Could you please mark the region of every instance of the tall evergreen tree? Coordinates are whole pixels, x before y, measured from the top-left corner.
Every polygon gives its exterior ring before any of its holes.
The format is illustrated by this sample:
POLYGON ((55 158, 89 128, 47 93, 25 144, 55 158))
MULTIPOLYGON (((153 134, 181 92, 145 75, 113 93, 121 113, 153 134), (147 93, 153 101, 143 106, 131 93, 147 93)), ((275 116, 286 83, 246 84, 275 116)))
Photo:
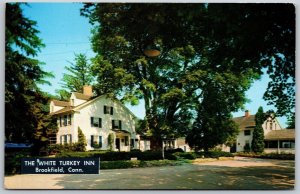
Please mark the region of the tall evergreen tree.
POLYGON ((296 125, 295 120, 295 113, 289 117, 287 123, 288 127, 287 125, 287 129, 295 129, 296 125))
POLYGON ((20 3, 6 3, 6 10, 5 41, 5 128, 5 137, 6 141, 23 142, 33 142, 37 146, 37 150, 42 146, 46 146, 48 134, 55 131, 56 123, 48 115, 47 107, 48 97, 38 88, 37 83, 48 83, 44 78, 49 77, 53 77, 53 75, 42 70, 41 65, 42 63, 34 58, 43 46, 41 39, 36 35, 40 32, 35 28, 36 22, 29 19, 23 15, 20 3))
POLYGON ((255 127, 253 133, 253 137, 251 145, 252 151, 258 153, 262 153, 264 150, 264 145, 265 147, 264 140, 264 131, 262 127, 263 124, 266 119, 265 113, 263 112, 263 108, 261 107, 259 107, 258 111, 255 116, 255 127))
POLYGON ((82 93, 83 91, 83 86, 85 85, 89 85, 93 82, 93 77, 91 73, 91 65, 88 61, 87 56, 81 53, 79 54, 75 54, 75 63, 70 62, 70 66, 65 67, 65 68, 68 72, 63 75, 62 82, 62 87, 64 88, 56 91, 58 93, 62 100, 67 100, 70 96, 70 92, 78 92, 82 93))

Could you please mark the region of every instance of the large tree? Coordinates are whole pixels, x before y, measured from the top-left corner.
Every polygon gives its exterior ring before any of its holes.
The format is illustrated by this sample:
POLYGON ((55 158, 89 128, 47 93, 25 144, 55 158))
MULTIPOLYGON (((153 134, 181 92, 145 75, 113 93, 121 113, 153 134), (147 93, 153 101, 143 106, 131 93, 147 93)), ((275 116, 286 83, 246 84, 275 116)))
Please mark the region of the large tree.
POLYGON ((60 96, 61 99, 66 100, 70 97, 69 95, 71 91, 78 92, 83 92, 83 86, 85 85, 89 85, 93 82, 93 78, 91 70, 91 65, 86 55, 85 55, 81 53, 79 54, 75 54, 75 63, 70 62, 70 66, 65 67, 66 71, 68 72, 63 75, 62 82, 62 87, 64 88, 56 91, 60 96))
POLYGON ((35 28, 36 22, 29 19, 24 16, 19 3, 6 3, 6 10, 5 43, 5 128, 5 138, 7 141, 22 142, 32 142, 39 147, 46 144, 48 135, 55 129, 54 122, 48 115, 47 106, 49 99, 38 87, 36 83, 48 83, 43 79, 52 75, 42 70, 41 66, 41 62, 35 59, 34 58, 43 46, 41 39, 36 35, 40 32, 35 28))
POLYGON ((210 119, 197 116, 200 107, 207 107, 204 95, 206 91, 217 95, 212 97, 222 104, 227 103, 225 114, 227 119, 230 112, 239 110, 246 101, 245 92, 249 88, 253 80, 258 79, 264 68, 268 68, 268 72, 272 79, 265 97, 271 101, 281 106, 276 106, 284 115, 294 108, 294 104, 295 34, 295 19, 294 6, 290 4, 155 4, 125 4, 86 4, 82 12, 95 26, 92 39, 93 49, 98 55, 93 62, 94 69, 97 74, 98 84, 96 88, 98 93, 111 93, 122 97, 124 101, 135 103, 140 99, 145 100, 146 119, 146 128, 153 136, 152 148, 160 147, 160 138, 164 135, 171 135, 175 132, 182 132, 182 128, 192 125, 186 121, 192 121, 196 119, 210 119), (160 47, 161 54, 155 58, 144 56, 143 51, 146 46, 151 44, 160 47), (279 84, 282 90, 280 94, 276 92, 279 84), (227 95, 218 96, 218 90, 227 95), (216 86, 208 89, 212 85, 216 86))

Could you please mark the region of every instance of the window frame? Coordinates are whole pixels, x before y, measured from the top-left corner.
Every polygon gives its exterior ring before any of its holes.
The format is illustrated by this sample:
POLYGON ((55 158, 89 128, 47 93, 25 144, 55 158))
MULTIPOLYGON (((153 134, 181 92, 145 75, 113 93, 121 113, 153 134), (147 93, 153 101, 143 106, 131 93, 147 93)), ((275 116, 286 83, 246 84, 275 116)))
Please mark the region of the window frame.
POLYGON ((103 128, 102 127, 102 118, 100 117, 90 117, 90 121, 91 127, 103 128))
POLYGON ((122 130, 122 120, 112 120, 112 129, 117 129, 122 130), (117 122, 117 126, 116 124, 117 122))
POLYGON ((112 106, 111 106, 104 105, 104 114, 108 114, 113 115, 113 111, 114 113, 113 108, 112 106))
POLYGON ((247 130, 249 129, 245 130, 244 131, 244 136, 251 136, 251 130, 247 130), (247 133, 245 132, 249 132, 249 134, 247 133))
POLYGON ((63 118, 63 126, 67 126, 68 124, 68 115, 64 115, 63 118))

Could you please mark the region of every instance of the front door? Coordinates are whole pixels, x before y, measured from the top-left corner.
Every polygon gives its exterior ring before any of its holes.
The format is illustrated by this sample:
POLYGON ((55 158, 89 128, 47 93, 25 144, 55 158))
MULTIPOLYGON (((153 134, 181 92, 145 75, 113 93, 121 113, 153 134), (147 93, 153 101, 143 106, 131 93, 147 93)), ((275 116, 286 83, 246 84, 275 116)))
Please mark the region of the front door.
POLYGON ((120 138, 116 138, 116 150, 117 148, 120 152, 120 138))

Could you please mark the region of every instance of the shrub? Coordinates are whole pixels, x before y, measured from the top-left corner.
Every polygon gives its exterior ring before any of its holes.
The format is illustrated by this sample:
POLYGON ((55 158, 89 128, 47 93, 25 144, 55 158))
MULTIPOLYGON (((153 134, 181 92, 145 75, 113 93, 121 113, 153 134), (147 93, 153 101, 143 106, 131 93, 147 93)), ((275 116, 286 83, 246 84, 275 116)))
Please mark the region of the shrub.
POLYGON ((20 173, 21 169, 21 158, 30 157, 30 152, 26 151, 18 151, 20 152, 15 152, 5 153, 5 175, 10 175, 20 173))
MULTIPOLYGON (((160 151, 147 151, 143 152, 139 152, 141 153, 137 154, 136 158, 137 156, 138 160, 159 160, 163 159, 162 156, 162 152, 160 151)), ((165 152, 165 156, 167 155, 165 152)))
POLYGON ((78 126, 78 142, 76 143, 75 144, 76 151, 86 151, 86 148, 87 144, 85 136, 80 128, 78 126))
POLYGON ((295 160, 295 154, 291 154, 283 153, 280 154, 276 153, 271 153, 267 154, 263 154, 259 157, 263 158, 272 159, 287 160, 295 160))
POLYGON ((100 169, 119 169, 126 168, 143 167, 147 167, 164 166, 168 166, 181 165, 181 163, 168 160, 164 160, 146 161, 127 161, 122 160, 118 161, 104 161, 100 162, 100 169))
POLYGON ((184 152, 183 149, 179 148, 175 148, 177 149, 170 149, 165 152, 169 153, 173 153, 180 152, 184 152))
POLYGON ((135 161, 126 161, 122 160, 120 161, 104 161, 100 162, 100 169, 117 169, 130 168, 134 166, 134 162, 137 162, 135 161))
POLYGON ((196 155, 198 158, 202 158, 204 156, 206 158, 212 158, 227 157, 233 157, 233 154, 229 152, 219 151, 209 151, 207 152, 197 152, 196 155))
POLYGON ((185 159, 190 159, 190 160, 198 158, 197 157, 197 155, 195 153, 191 152, 177 152, 172 155, 174 155, 180 158, 185 159))
POLYGON ((239 152, 234 154, 237 156, 248 157, 260 158, 271 159, 291 160, 294 160, 295 158, 295 154, 283 153, 280 154, 276 153, 259 153, 261 154, 252 152, 246 153, 239 152))

